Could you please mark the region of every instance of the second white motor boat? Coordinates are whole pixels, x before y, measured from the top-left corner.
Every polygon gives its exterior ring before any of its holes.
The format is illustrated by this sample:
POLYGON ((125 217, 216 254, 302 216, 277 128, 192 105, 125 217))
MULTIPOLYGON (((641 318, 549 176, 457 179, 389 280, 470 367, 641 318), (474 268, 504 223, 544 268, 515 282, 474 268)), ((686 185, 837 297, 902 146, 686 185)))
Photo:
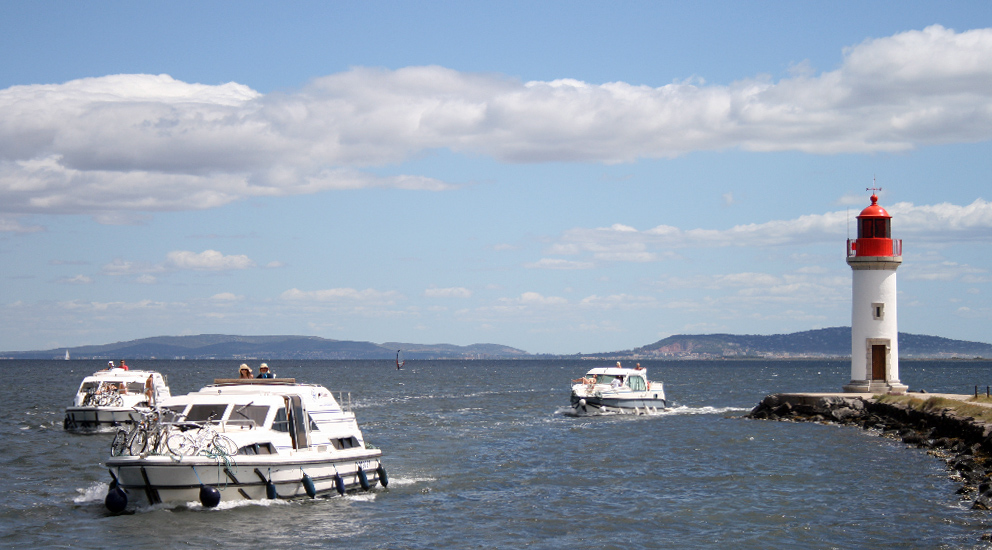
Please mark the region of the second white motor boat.
POLYGON ((339 494, 389 484, 379 449, 366 442, 353 413, 345 410, 326 387, 310 384, 298 384, 292 379, 221 379, 193 393, 168 399, 159 410, 132 430, 119 432, 106 463, 113 481, 104 504, 115 514, 134 504, 183 503, 198 502, 207 507, 217 506, 221 501, 306 498, 339 494))

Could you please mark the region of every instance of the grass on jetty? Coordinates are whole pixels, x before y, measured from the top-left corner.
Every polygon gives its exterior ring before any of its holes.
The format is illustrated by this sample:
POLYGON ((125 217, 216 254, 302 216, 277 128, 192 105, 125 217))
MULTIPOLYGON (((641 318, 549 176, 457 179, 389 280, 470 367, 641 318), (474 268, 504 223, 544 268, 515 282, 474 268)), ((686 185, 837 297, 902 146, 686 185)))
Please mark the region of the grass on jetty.
POLYGON ((875 397, 879 403, 900 404, 905 404, 914 409, 926 412, 938 413, 944 410, 948 410, 961 417, 970 417, 983 422, 992 423, 992 398, 983 396, 970 398, 966 401, 941 397, 932 397, 925 399, 908 395, 883 395, 875 397))

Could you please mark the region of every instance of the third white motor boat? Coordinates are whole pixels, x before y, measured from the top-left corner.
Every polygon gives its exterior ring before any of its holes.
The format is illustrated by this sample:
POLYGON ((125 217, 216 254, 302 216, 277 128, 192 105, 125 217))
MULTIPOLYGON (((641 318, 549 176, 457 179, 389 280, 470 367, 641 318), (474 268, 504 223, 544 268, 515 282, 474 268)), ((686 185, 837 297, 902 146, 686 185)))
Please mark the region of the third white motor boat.
POLYGON ((643 414, 655 412, 667 406, 663 383, 649 380, 646 368, 623 368, 618 366, 593 368, 582 378, 572 381, 570 402, 574 413, 579 415, 611 413, 624 413, 643 414))
POLYGON ((170 393, 166 378, 158 372, 142 370, 128 370, 115 366, 111 361, 107 368, 84 378, 79 387, 71 405, 66 408, 63 424, 65 430, 80 433, 86 433, 113 430, 120 426, 132 424, 140 420, 142 411, 147 411, 158 402, 169 397, 170 393))
POLYGON ((119 432, 106 464, 114 481, 104 503, 112 513, 122 512, 132 503, 150 504, 199 502, 207 508, 224 501, 297 498, 325 496, 389 484, 379 449, 367 444, 352 412, 344 410, 328 389, 319 385, 297 383, 291 378, 266 379, 221 379, 195 392, 164 401, 155 418, 151 416, 132 430, 119 432))

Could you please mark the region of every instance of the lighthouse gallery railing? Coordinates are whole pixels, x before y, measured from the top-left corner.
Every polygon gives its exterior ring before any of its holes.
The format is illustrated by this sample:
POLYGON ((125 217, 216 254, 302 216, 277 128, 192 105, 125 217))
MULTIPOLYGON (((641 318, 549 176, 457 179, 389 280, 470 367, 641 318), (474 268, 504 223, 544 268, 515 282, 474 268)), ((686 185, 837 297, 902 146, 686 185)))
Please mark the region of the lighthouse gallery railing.
POLYGON ((860 239, 847 239, 847 257, 855 257, 902 256, 902 239, 862 238, 860 239))

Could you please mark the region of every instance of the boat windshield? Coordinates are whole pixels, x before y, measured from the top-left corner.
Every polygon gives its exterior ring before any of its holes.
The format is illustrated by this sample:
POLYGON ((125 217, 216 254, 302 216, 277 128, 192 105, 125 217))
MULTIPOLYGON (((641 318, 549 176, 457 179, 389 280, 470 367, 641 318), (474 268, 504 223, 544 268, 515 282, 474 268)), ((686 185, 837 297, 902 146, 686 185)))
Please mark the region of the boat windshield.
MULTIPOLYGON (((601 374, 597 376, 596 384, 611 384, 614 379, 618 378, 618 376, 605 374, 601 374)), ((621 381, 622 383, 622 377, 620 377, 621 381)))
POLYGON ((644 378, 640 376, 628 376, 628 386, 634 391, 646 391, 647 387, 644 378))
POLYGON ((242 406, 236 406, 231 414, 228 422, 231 424, 240 424, 256 426, 263 426, 269 411, 270 407, 266 405, 253 405, 250 404, 242 406))
POLYGON ((285 407, 282 407, 277 410, 271 427, 273 430, 288 433, 289 431, 289 422, 285 407))
POLYGON ((194 422, 213 421, 220 421, 223 417, 228 404, 193 404, 190 408, 185 420, 194 422))

